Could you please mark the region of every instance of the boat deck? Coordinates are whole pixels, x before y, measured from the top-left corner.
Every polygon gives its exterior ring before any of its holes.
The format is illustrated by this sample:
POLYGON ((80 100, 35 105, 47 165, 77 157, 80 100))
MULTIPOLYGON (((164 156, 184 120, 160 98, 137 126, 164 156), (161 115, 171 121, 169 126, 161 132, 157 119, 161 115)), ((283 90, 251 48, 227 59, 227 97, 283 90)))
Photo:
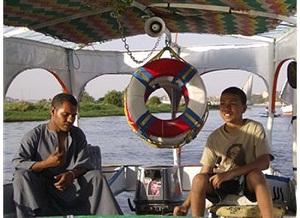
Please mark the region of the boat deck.
MULTIPOLYGON (((131 211, 128 203, 128 199, 130 199, 132 205, 135 206, 133 202, 133 200, 135 197, 135 192, 133 191, 126 191, 116 196, 116 200, 117 200, 125 216, 133 217, 137 217, 142 215, 136 215, 135 211, 131 211)), ((172 214, 159 214, 153 215, 155 214, 148 214, 150 215, 145 215, 149 218, 151 216, 156 216, 154 217, 161 216, 172 216, 172 214)), ((287 218, 296 218, 296 215, 294 214, 286 214, 282 217, 287 218)), ((212 214, 211 214, 207 212, 205 215, 205 217, 213 217, 212 214)), ((188 192, 183 192, 183 197, 185 198, 186 196, 187 198, 188 192)), ((190 210, 187 216, 190 217, 191 217, 190 210)))
MULTIPOLYGON (((158 214, 156 215, 148 215, 144 216, 138 215, 133 211, 131 211, 128 203, 128 199, 130 199, 131 202, 134 207, 133 199, 135 198, 135 192, 133 191, 125 191, 116 196, 116 200, 117 200, 124 214, 124 216, 129 217, 145 217, 149 218, 152 217, 156 217, 163 216, 158 214)), ((4 217, 7 218, 16 218, 15 214, 4 214, 4 217)), ((285 217, 283 218, 294 218, 297 216, 293 214, 287 214, 283 216, 285 217)), ((212 215, 208 213, 204 216, 207 217, 212 217, 212 215)), ((189 192, 184 192, 184 197, 186 197, 188 193, 189 192)), ((171 216, 171 214, 164 214, 164 216, 171 216)), ((191 216, 190 211, 188 215, 189 217, 191 216)), ((88 216, 91 217, 100 217, 98 216, 88 216)), ((76 217, 78 216, 73 216, 76 217)))
MULTIPOLYGON (((137 207, 134 202, 135 198, 135 192, 137 166, 111 166, 109 167, 105 167, 105 174, 113 191, 116 195, 116 199, 122 210, 125 216, 133 217, 137 217, 142 215, 137 215, 135 211, 132 211, 128 202, 129 200, 133 208, 137 207), (127 188, 124 187, 127 185, 127 188), (112 168, 112 170, 108 169, 112 168)), ((184 167, 183 174, 182 175, 183 193, 182 199, 186 198, 189 192, 190 182, 192 177, 195 172, 199 172, 198 166, 190 166, 184 167)), ((4 193, 6 201, 4 203, 4 212, 7 211, 4 217, 15 217, 13 206, 12 197, 12 188, 11 184, 7 186, 5 184, 4 189, 5 193, 4 193), (11 202, 6 200, 11 199, 11 202)), ((155 216, 155 217, 164 215, 165 216, 173 216, 169 213, 167 214, 147 214, 143 217, 155 216)), ((287 214, 283 217, 296 217, 296 214, 287 214)), ((238 199, 230 199, 230 196, 228 200, 241 203, 238 199)), ((213 217, 207 212, 204 217, 213 217)), ((228 203, 225 205, 233 205, 228 203)), ((190 211, 188 216, 191 216, 190 211)))

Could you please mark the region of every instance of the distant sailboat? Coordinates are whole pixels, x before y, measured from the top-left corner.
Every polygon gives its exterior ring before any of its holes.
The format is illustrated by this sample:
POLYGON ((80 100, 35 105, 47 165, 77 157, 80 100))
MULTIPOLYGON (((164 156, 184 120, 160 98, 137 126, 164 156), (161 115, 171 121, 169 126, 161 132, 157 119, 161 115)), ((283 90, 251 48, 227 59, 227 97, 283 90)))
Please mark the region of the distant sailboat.
POLYGON ((253 75, 251 72, 246 82, 243 87, 243 91, 244 91, 247 97, 247 105, 252 105, 253 103, 251 101, 252 92, 253 82, 253 75))
POLYGON ((279 97, 284 104, 281 106, 281 110, 283 114, 288 115, 292 115, 293 113, 293 104, 292 106, 293 98, 293 90, 292 88, 287 81, 286 82, 281 92, 279 97))

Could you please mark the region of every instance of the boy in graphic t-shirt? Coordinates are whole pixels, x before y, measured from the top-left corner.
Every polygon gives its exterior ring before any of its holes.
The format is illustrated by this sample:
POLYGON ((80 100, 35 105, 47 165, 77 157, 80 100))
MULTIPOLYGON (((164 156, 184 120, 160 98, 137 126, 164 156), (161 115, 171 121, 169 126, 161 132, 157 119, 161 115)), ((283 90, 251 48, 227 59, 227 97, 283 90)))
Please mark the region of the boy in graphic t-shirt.
POLYGON ((258 122, 248 119, 243 119, 243 114, 247 108, 246 102, 247 100, 245 93, 240 89, 236 87, 231 87, 224 90, 221 95, 220 104, 220 114, 225 123, 211 134, 208 138, 202 156, 200 163, 202 164, 201 172, 194 177, 190 193, 182 205, 175 207, 173 213, 175 215, 186 215, 190 207, 192 216, 203 217, 205 209, 205 200, 206 198, 215 204, 219 203, 225 198, 227 194, 237 194, 244 195, 251 201, 257 201, 262 217, 269 218, 273 216, 272 212, 273 206, 271 194, 262 170, 268 169, 270 161, 274 159, 271 153, 263 126, 258 122))

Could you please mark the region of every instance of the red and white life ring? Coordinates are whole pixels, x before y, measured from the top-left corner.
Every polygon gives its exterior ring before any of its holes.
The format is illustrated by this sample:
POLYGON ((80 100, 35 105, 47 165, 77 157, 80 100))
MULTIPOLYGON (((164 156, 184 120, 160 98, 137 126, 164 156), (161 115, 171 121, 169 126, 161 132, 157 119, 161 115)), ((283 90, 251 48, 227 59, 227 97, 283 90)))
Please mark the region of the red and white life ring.
POLYGON ((162 58, 147 63, 135 71, 128 86, 125 91, 124 102, 125 113, 129 124, 136 133, 149 144, 155 147, 164 148, 178 148, 191 141, 195 138, 203 126, 207 116, 207 105, 206 90, 203 82, 198 72, 194 67, 187 63, 176 59, 162 58), (146 103, 149 96, 155 89, 166 87, 175 86, 180 89, 186 101, 186 107, 183 113, 179 116, 173 119, 166 120, 162 120, 152 115, 146 107, 146 103))

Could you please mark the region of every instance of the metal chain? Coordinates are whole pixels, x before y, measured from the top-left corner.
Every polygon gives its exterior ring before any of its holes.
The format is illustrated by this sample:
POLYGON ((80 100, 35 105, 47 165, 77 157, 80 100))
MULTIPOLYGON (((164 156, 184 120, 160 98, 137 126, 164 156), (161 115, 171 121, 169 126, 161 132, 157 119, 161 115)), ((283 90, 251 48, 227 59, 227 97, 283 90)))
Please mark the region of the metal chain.
POLYGON ((144 59, 140 60, 138 60, 133 56, 132 51, 130 51, 129 45, 128 45, 125 37, 124 36, 124 30, 122 24, 120 20, 120 11, 124 11, 124 8, 119 7, 118 3, 116 2, 119 0, 114 0, 114 11, 116 19, 118 24, 119 32, 121 36, 121 40, 123 41, 124 45, 124 47, 127 51, 127 53, 134 62, 138 64, 141 64, 147 60, 153 53, 158 46, 160 41, 162 37, 163 36, 159 36, 154 46, 151 51, 144 59))

